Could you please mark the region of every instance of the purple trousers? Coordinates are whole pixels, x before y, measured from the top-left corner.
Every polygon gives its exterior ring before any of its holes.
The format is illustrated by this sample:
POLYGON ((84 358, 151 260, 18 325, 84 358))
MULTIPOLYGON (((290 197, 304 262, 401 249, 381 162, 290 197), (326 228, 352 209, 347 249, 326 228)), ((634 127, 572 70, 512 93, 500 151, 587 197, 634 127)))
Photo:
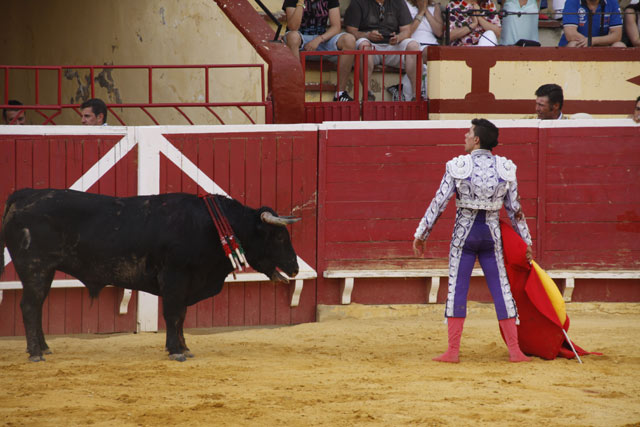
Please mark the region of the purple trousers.
POLYGON ((493 299, 498 320, 516 317, 517 313, 505 269, 499 223, 499 211, 474 210, 461 208, 457 213, 450 253, 449 280, 448 295, 445 310, 445 317, 466 317, 467 300, 471 275, 477 256, 493 299))

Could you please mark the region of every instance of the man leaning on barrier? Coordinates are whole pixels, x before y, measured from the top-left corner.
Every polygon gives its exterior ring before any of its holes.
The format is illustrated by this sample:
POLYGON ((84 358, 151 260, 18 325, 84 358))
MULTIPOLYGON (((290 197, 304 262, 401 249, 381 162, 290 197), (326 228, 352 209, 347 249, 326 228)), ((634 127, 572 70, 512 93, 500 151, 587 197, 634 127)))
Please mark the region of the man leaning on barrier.
MULTIPOLYGON (((341 31, 341 25, 339 5, 339 0, 285 0, 283 6, 287 21, 287 30, 283 39, 294 55, 299 60, 299 50, 312 51, 322 51, 355 50, 355 39, 353 35, 341 31)), ((338 87, 334 97, 334 101, 354 101, 345 89, 354 60, 354 55, 342 55, 338 61, 338 87)))
MULTIPOLYGON (((18 108, 5 108, 2 113, 4 124, 9 125, 25 125, 26 119, 26 111, 18 108)), ((7 105, 14 106, 19 106, 23 105, 20 101, 14 100, 9 100, 7 105)))
POLYGON ((92 98, 82 103, 80 107, 81 111, 81 125, 103 126, 107 126, 107 117, 108 113, 106 105, 100 98, 92 98))
POLYGON ((591 22, 591 45, 603 47, 626 47, 621 41, 622 33, 622 22, 618 0, 566 0, 563 12, 563 34, 559 42, 559 47, 589 47, 589 18, 591 22))

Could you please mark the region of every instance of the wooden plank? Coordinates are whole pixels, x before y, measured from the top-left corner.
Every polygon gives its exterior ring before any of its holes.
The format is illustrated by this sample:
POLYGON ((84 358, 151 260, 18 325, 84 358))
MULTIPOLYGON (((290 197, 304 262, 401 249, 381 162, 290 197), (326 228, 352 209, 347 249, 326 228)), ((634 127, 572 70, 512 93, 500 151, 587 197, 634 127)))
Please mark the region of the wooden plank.
POLYGON ((355 280, 355 285, 352 294, 352 302, 363 304, 379 304, 381 300, 388 304, 426 303, 428 297, 426 279, 422 278, 398 279, 373 279, 355 280), (393 285, 390 281, 394 281, 393 285))
POLYGON ((21 314, 19 308, 19 304, 16 300, 16 293, 19 291, 11 290, 4 290, 2 293, 2 302, 0 305, 0 323, 0 336, 15 336, 15 325, 17 321, 21 322, 21 314))
POLYGON ((137 330, 137 291, 133 291, 128 306, 127 314, 119 314, 119 304, 122 300, 124 289, 120 288, 116 288, 116 302, 118 305, 114 321, 115 332, 133 332, 137 330))
MULTIPOLYGON (((229 139, 225 137, 223 138, 215 138, 214 143, 214 174, 213 179, 224 191, 229 192, 230 177, 229 150, 229 139)), ((213 320, 214 326, 225 326, 229 325, 229 285, 224 285, 222 290, 218 295, 213 298, 213 320)))
POLYGON ((396 147, 384 146, 355 145, 343 146, 334 146, 327 141, 326 154, 327 165, 334 164, 350 164, 352 165, 361 163, 390 164, 416 164, 434 168, 442 175, 445 171, 445 163, 454 157, 461 154, 459 146, 446 146, 416 145, 396 147))
MULTIPOLYGON (((229 138, 229 177, 228 191, 230 195, 241 203, 245 203, 245 144, 246 138, 229 138)), ((229 287, 229 325, 234 326, 239 326, 244 325, 245 317, 245 284, 239 283, 229 287)))
POLYGON ((549 184, 563 185, 571 185, 600 184, 604 182, 618 183, 619 182, 636 182, 640 181, 640 163, 640 158, 637 167, 623 167, 608 164, 593 166, 588 166, 572 164, 566 165, 548 165, 546 172, 546 179, 549 184))
POLYGON ((111 333, 115 331, 115 317, 119 310, 119 305, 120 301, 116 298, 116 289, 112 287, 107 287, 102 290, 96 302, 98 307, 98 333, 111 333))
MULTIPOLYGON (((245 179, 244 184, 245 204, 250 207, 256 208, 260 207, 261 163, 261 141, 257 136, 247 137, 244 149, 244 161, 245 179)), ((249 325, 256 325, 260 324, 260 309, 261 287, 260 283, 245 283, 244 288, 245 295, 244 308, 244 324, 249 325)))
POLYGON ((82 333, 83 301, 82 302, 84 288, 70 288, 68 289, 64 289, 65 293, 64 307, 65 313, 65 327, 64 334, 73 334, 82 333))
MULTIPOLYGON (((16 174, 16 146, 15 139, 10 136, 0 137, 0 212, 4 212, 7 198, 12 193, 17 189, 16 174)), ((7 281, 11 281, 18 280, 17 276, 13 267, 13 262, 4 268, 4 273, 0 280, 7 281)), ((0 220, 0 230, 3 228, 0 220)), ((1 248, 0 250, 5 250, 1 248)))
MULTIPOLYGON (((291 215, 293 206, 292 203, 292 184, 293 172, 292 168, 293 150, 293 138, 281 136, 277 138, 276 200, 276 211, 281 215, 291 215)), ((288 286, 276 286, 275 290, 276 292, 275 300, 276 306, 276 324, 291 324, 290 290, 288 286)))
MULTIPOLYGON (((267 134, 262 137, 261 142, 261 151, 262 155, 261 168, 261 191, 260 195, 261 201, 261 205, 277 208, 276 190, 277 164, 277 148, 276 139, 273 134, 267 134)), ((260 324, 276 324, 276 311, 275 298, 276 286, 270 282, 261 283, 260 324)))
POLYGON ((66 327, 66 289, 51 289, 48 296, 48 330, 47 334, 64 334, 66 327))
POLYGON ((602 183, 598 185, 547 185, 548 196, 547 201, 549 203, 604 203, 602 204, 640 203, 640 193, 635 187, 634 183, 626 182, 621 183, 602 183))
POLYGON ((578 204, 556 203, 547 203, 546 208, 549 222, 617 222, 616 229, 622 230, 631 227, 628 231, 635 230, 640 233, 640 217, 635 213, 637 205, 633 203, 623 203, 619 204, 607 203, 590 203, 578 204))
POLYGON ((196 314, 196 322, 195 327, 209 327, 213 326, 213 298, 208 298, 203 300, 196 304, 197 309, 196 314))
POLYGON ((90 298, 87 288, 82 288, 82 326, 82 333, 95 333, 99 332, 99 310, 98 306, 97 301, 90 298))

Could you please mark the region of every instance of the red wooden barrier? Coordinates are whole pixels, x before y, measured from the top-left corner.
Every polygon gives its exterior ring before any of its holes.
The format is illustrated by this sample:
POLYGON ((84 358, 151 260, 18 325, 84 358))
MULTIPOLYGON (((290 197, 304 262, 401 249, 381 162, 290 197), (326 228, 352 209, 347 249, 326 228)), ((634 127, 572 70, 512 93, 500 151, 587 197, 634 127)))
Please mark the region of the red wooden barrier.
MULTIPOLYGON (((441 180, 447 160, 464 153, 464 134, 470 125, 468 121, 387 124, 381 123, 344 124, 336 123, 320 127, 318 270, 402 268, 446 268, 455 207, 448 206, 427 242, 426 260, 413 259, 411 244, 416 227, 441 180)), ((518 179, 523 208, 532 234, 536 259, 547 269, 640 269, 640 193, 634 187, 640 179, 640 126, 587 126, 574 122, 554 123, 531 121, 496 121, 500 129, 500 144, 493 152, 511 158, 518 166, 518 179)), ((366 284, 354 288, 352 301, 366 304, 419 303, 426 301, 427 286, 423 278, 401 279, 366 279, 366 284)), ((340 300, 340 280, 318 278, 318 304, 338 304, 340 300)), ((490 301, 490 296, 482 278, 474 278, 469 298, 490 301)), ((640 299, 640 288, 624 291, 635 300, 640 299)), ((592 294, 579 292, 574 300, 589 299, 592 294)), ((439 301, 446 297, 446 284, 443 279, 439 301)))

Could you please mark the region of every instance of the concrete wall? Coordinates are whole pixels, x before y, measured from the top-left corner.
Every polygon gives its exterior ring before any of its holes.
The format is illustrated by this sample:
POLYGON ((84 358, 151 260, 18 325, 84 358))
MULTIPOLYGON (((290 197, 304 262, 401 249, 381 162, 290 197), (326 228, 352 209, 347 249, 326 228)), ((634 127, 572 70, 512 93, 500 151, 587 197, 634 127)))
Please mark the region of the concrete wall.
MULTIPOLYGON (((252 47, 220 10, 213 0, 151 0, 138 1, 116 0, 93 2, 74 0, 26 0, 17 2, 4 2, 0 16, 0 42, 2 46, 0 65, 138 65, 264 63, 252 47)), ((233 69, 213 73, 209 76, 211 102, 260 101, 260 73, 255 70, 233 69)), ((202 71, 163 71, 153 76, 154 102, 204 102, 204 79, 202 71)), ((110 103, 147 101, 147 74, 143 71, 106 71, 95 76, 96 96, 110 103)), ((63 103, 80 103, 89 96, 89 74, 83 70, 70 70, 63 75, 63 103)), ((11 73, 10 97, 19 99, 26 104, 35 102, 34 71, 15 71, 11 73)), ((56 102, 56 71, 41 72, 42 85, 40 104, 56 102)), ((214 109, 227 124, 249 123, 241 112, 229 108, 214 109)), ((143 112, 123 112, 129 125, 153 124, 143 112)), ((185 120, 176 112, 158 112, 162 124, 186 124, 185 120)), ((211 114, 201 109, 190 112, 199 124, 220 124, 211 114)), ((60 117, 56 124, 76 124, 80 119, 71 110, 60 117)), ((248 112, 260 122, 264 122, 264 110, 248 112)), ((41 123, 33 112, 28 117, 29 123, 41 123)), ((0 87, 0 95, 4 100, 4 87, 0 87)))

